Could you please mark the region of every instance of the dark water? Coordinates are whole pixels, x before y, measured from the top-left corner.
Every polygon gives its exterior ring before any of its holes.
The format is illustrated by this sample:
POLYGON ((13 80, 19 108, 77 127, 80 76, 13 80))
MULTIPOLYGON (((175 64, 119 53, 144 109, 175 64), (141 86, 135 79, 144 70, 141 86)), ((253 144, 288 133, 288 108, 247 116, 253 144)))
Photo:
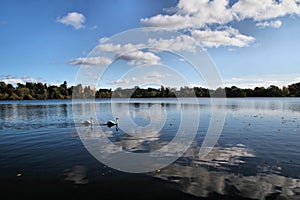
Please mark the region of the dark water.
MULTIPOLYGON (((113 105, 116 109, 120 118, 118 132, 115 127, 100 126, 102 130, 112 142, 129 152, 142 153, 155 151, 165 145, 173 139, 180 124, 182 113, 186 113, 187 121, 192 121, 197 109, 200 109, 201 115, 196 137, 187 152, 170 165, 150 173, 128 173, 116 170, 100 162, 86 149, 77 132, 74 120, 83 121, 90 118, 86 111, 94 107, 98 121, 103 122, 114 118, 109 100, 98 100, 95 104, 88 102, 78 102, 74 105, 71 100, 33 101, 0 101, 0 198, 11 199, 17 197, 57 198, 62 197, 73 199, 148 199, 161 198, 184 199, 300 199, 300 98, 246 98, 244 99, 227 99, 227 104, 217 105, 220 112, 226 111, 226 118, 223 130, 217 143, 209 154, 201 159, 198 154, 209 124, 211 115, 211 108, 209 99, 199 99, 197 104, 192 103, 186 98, 181 105, 174 99, 134 99, 128 104, 120 100, 113 105), (151 130, 152 121, 163 122, 163 125, 157 123, 159 130, 156 135, 149 137, 131 136, 132 128, 129 119, 133 121, 136 126, 145 127, 142 131, 151 130), (73 110, 83 112, 80 116, 73 116, 73 110)), ((96 123, 93 127, 83 125, 77 128, 89 130, 97 127, 96 123)))

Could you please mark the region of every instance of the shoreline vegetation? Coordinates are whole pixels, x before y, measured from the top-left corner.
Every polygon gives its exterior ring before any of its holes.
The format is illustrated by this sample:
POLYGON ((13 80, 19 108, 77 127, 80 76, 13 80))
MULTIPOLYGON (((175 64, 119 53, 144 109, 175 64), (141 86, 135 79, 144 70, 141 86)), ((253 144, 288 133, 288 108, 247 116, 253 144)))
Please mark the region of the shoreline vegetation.
POLYGON ((210 97, 210 95, 216 97, 218 96, 212 94, 218 94, 225 91, 227 97, 279 97, 300 97, 300 82, 289 85, 286 87, 278 88, 280 87, 271 84, 268 88, 262 87, 256 87, 253 89, 243 89, 235 86, 222 88, 218 88, 215 90, 199 87, 190 88, 185 86, 178 89, 162 86, 159 89, 155 88, 150 88, 144 89, 137 86, 133 88, 129 89, 116 88, 115 90, 109 89, 94 89, 87 86, 83 87, 81 83, 76 86, 68 86, 66 81, 59 86, 42 83, 25 82, 25 84, 17 83, 15 87, 11 84, 7 84, 4 82, 0 82, 0 100, 36 100, 59 99, 67 99, 76 98, 80 99, 85 98, 130 98, 156 98, 179 97, 210 97))

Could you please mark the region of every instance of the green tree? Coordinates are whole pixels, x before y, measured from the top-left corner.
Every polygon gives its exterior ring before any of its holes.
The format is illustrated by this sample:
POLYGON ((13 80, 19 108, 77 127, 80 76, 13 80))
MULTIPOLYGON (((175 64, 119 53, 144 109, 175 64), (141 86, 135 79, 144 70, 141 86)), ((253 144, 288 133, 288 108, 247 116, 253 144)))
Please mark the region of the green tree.
POLYGON ((77 84, 79 85, 73 87, 72 95, 72 99, 73 98, 79 99, 84 97, 83 92, 83 88, 81 84, 77 84))
POLYGON ((27 95, 30 95, 30 90, 28 88, 24 87, 18 87, 16 91, 17 96, 21 97, 19 98, 21 99, 25 99, 25 97, 29 97, 27 98, 31 97, 27 95))
POLYGON ((91 86, 86 86, 85 88, 84 86, 83 93, 83 98, 95 98, 95 94, 94 90, 89 87, 91 86))
POLYGON ((59 90, 60 94, 63 96, 65 97, 63 98, 70 98, 69 92, 67 87, 67 83, 65 80, 64 83, 60 85, 59 90))
POLYGON ((226 87, 225 89, 226 93, 226 96, 229 97, 246 97, 246 92, 242 89, 239 88, 235 86, 233 86, 230 88, 226 87))
POLYGON ((298 83, 292 84, 288 86, 289 94, 289 96, 295 97, 299 97, 300 95, 300 82, 298 83))
POLYGON ((281 97, 282 95, 282 90, 278 87, 274 85, 272 85, 268 87, 266 91, 267 92, 267 96, 270 97, 281 97))
POLYGON ((285 86, 283 86, 282 91, 282 96, 284 97, 288 97, 290 94, 289 89, 285 86))
POLYGON ((263 87, 255 87, 255 88, 253 93, 255 97, 266 97, 267 96, 266 93, 266 89, 263 87))

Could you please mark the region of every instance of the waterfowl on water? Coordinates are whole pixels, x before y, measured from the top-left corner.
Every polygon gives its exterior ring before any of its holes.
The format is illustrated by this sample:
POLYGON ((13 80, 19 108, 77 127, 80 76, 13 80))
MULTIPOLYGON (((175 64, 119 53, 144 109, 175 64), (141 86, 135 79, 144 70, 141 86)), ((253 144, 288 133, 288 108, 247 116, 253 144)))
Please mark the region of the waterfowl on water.
POLYGON ((106 125, 110 127, 114 126, 114 125, 118 126, 118 119, 119 119, 117 116, 116 121, 110 120, 106 122, 106 125))
POLYGON ((90 120, 88 120, 84 121, 84 124, 87 125, 92 125, 93 123, 93 118, 91 116, 90 120))

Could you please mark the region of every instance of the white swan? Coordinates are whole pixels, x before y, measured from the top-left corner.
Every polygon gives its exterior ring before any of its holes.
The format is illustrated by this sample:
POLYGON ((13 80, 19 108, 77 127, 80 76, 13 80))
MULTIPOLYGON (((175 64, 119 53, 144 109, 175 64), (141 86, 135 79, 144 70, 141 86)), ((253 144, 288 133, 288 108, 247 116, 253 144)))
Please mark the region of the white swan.
POLYGON ((93 118, 91 116, 90 120, 88 120, 84 121, 84 124, 87 125, 92 125, 93 123, 93 118))
POLYGON ((111 120, 107 121, 106 124, 108 127, 111 127, 115 125, 118 126, 118 119, 120 118, 117 117, 115 122, 111 120))

